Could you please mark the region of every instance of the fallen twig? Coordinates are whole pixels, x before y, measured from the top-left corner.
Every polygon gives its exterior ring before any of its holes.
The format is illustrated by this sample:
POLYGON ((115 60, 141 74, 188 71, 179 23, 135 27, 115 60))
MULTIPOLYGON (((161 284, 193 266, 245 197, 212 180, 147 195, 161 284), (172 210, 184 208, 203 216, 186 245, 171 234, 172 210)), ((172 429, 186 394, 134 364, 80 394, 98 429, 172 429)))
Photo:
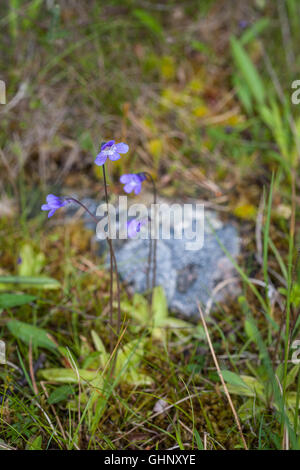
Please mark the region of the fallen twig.
POLYGON ((198 307, 201 319, 205 332, 211 353, 219 376, 227 398, 235 419, 245 450, 248 450, 247 444, 245 439, 243 433, 239 419, 236 411, 232 401, 227 387, 222 375, 218 362, 210 337, 205 319, 201 308, 199 303, 198 302, 198 307))

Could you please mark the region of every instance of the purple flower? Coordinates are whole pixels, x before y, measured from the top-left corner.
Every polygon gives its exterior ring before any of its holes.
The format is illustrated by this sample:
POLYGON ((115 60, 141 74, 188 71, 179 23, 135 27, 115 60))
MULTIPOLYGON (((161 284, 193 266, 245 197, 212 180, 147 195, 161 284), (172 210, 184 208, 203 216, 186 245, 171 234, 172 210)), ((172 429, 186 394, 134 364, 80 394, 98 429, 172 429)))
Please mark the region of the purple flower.
POLYGON ((127 193, 131 193, 133 190, 136 195, 140 193, 142 186, 142 182, 146 179, 146 175, 143 173, 140 173, 136 174, 125 174, 120 177, 120 182, 125 185, 123 190, 127 193))
POLYGON ((141 227, 147 223, 147 220, 145 219, 141 220, 135 219, 133 219, 127 222, 127 233, 129 238, 136 238, 141 229, 141 227))
POLYGON ((48 216, 48 218, 54 215, 55 211, 60 208, 65 206, 66 205, 71 201, 67 200, 64 200, 52 194, 49 194, 46 198, 47 204, 43 204, 40 209, 44 211, 49 211, 48 216))
POLYGON ((249 24, 250 23, 246 20, 242 20, 240 21, 239 22, 239 26, 241 30, 242 28, 242 30, 247 28, 249 24))
POLYGON ((116 145, 114 140, 111 140, 101 145, 101 149, 95 160, 95 164, 99 166, 100 166, 104 165, 107 159, 108 158, 113 161, 117 160, 120 158, 120 154, 127 153, 129 149, 128 145, 124 143, 117 143, 116 145))

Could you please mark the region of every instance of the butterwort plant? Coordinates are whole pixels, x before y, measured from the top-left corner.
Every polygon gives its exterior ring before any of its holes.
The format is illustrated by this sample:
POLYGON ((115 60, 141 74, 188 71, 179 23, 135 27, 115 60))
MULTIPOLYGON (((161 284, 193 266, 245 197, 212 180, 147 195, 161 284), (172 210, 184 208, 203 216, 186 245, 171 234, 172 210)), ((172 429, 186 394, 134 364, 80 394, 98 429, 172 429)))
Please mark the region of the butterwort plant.
POLYGON ((136 174, 125 174, 120 177, 120 182, 125 185, 124 186, 124 192, 129 193, 134 192, 137 196, 141 191, 142 187, 142 183, 146 180, 146 174, 144 173, 138 173, 136 174))
POLYGON ((142 226, 147 224, 147 220, 145 219, 140 220, 136 219, 133 219, 127 222, 127 233, 129 238, 136 238, 141 230, 142 226))
POLYGON ((48 214, 48 218, 52 217, 57 210, 62 207, 63 207, 69 203, 69 201, 65 199, 65 200, 52 194, 49 194, 46 198, 46 204, 41 205, 41 209, 44 211, 49 211, 48 214))
MULTIPOLYGON (((113 336, 114 332, 113 311, 114 285, 114 272, 116 277, 117 295, 117 322, 116 335, 119 336, 121 325, 120 290, 117 262, 110 233, 110 219, 108 214, 108 235, 106 239, 109 247, 110 261, 110 315, 111 337, 111 352, 114 346, 113 336)), ((100 151, 95 159, 95 164, 102 167, 105 198, 107 209, 109 200, 106 170, 106 165, 109 160, 113 162, 119 160, 122 154, 126 154, 130 148, 125 142, 117 143, 113 140, 101 144, 100 151)), ((137 195, 141 192, 143 182, 148 181, 152 183, 154 199, 154 206, 156 211, 157 192, 154 180, 150 174, 146 172, 142 172, 134 174, 125 174, 121 176, 120 181, 124 186, 124 191, 128 194, 133 193, 137 195)), ((74 203, 82 207, 93 219, 98 224, 98 219, 82 202, 73 197, 67 197, 63 198, 49 193, 46 198, 46 204, 41 205, 41 211, 48 211, 48 218, 53 216, 58 209, 62 208, 71 203, 74 203)), ((150 232, 149 251, 147 271, 147 290, 150 291, 150 276, 151 266, 153 271, 152 282, 152 291, 156 284, 156 252, 157 242, 156 238, 152 241, 151 216, 150 219, 150 232)), ((127 233, 129 238, 135 238, 147 222, 147 220, 132 219, 127 226, 127 233)))
POLYGON ((110 141, 102 143, 100 151, 95 160, 95 164, 99 166, 104 166, 105 162, 106 164, 107 159, 111 159, 109 160, 114 161, 121 159, 121 154, 127 153, 129 149, 128 145, 124 143, 118 143, 116 144, 114 140, 110 140, 110 141))
MULTIPOLYGON (((154 239, 152 239, 152 217, 149 218, 150 224, 149 250, 146 280, 148 293, 150 290, 150 273, 152 267, 152 293, 156 283, 156 266, 157 250, 156 223, 156 215, 157 193, 155 182, 151 174, 147 172, 141 172, 134 174, 125 174, 120 177, 120 181, 124 186, 124 191, 128 194, 134 192, 137 196, 141 191, 143 182, 147 180, 147 181, 151 182, 153 191, 154 212, 154 222, 155 224, 154 239)), ((142 226, 146 224, 147 220, 141 220, 133 219, 127 223, 127 232, 129 238, 135 238, 141 230, 142 226)))
MULTIPOLYGON (((105 166, 108 159, 112 161, 112 162, 120 159, 122 154, 128 153, 129 147, 128 145, 124 143, 116 143, 112 140, 101 144, 100 151, 96 157, 95 164, 102 167, 104 184, 105 200, 108 208, 108 190, 105 166)), ((110 258, 110 315, 111 337, 111 350, 113 350, 114 343, 113 340, 113 298, 114 270, 116 275, 118 312, 117 321, 117 337, 119 336, 121 325, 120 293, 120 287, 118 273, 117 263, 110 234, 110 229, 109 227, 107 241, 109 246, 110 258)), ((41 205, 41 210, 48 211, 48 218, 53 216, 57 210, 72 202, 77 204, 83 208, 93 219, 98 224, 98 220, 82 202, 72 197, 62 198, 49 193, 46 198, 46 204, 41 205)))
MULTIPOLYGON (((121 154, 127 153, 130 147, 125 143, 117 143, 113 140, 109 140, 111 141, 101 143, 100 151, 96 157, 95 164, 102 167, 105 195, 105 199, 107 206, 108 211, 108 190, 105 166, 107 159, 114 161, 121 159, 121 154)), ((109 245, 110 259, 110 324, 112 328, 113 322, 113 272, 115 268, 117 290, 118 313, 117 320, 117 337, 119 336, 121 325, 120 291, 120 288, 118 272, 117 263, 110 234, 110 227, 109 212, 108 215, 108 230, 109 234, 107 240, 109 245)), ((111 352, 113 347, 113 343, 111 340, 111 352)))

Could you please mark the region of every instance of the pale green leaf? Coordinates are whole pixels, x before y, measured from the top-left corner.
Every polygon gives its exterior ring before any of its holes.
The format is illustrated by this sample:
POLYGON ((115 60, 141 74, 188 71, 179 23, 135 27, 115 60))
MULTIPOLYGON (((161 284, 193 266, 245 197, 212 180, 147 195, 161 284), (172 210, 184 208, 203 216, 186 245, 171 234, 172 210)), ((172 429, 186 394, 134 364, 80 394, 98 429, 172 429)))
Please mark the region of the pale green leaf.
POLYGON ((17 320, 11 320, 6 324, 12 335, 29 345, 30 341, 32 344, 32 346, 40 347, 52 350, 57 347, 55 343, 51 340, 46 330, 40 328, 17 320))
POLYGON ((227 370, 222 370, 221 373, 226 383, 240 387, 248 388, 246 384, 238 374, 237 376, 237 374, 227 370))
POLYGON ((15 285, 20 285, 24 288, 32 288, 53 289, 57 289, 61 286, 59 282, 55 279, 42 276, 37 277, 27 276, 0 276, 0 286, 2 284, 6 286, 10 284, 15 285))
POLYGON ((101 353, 99 359, 102 367, 104 368, 106 365, 109 359, 109 356, 101 339, 97 333, 93 330, 92 329, 91 334, 96 350, 100 352, 101 353))
POLYGON ((18 276, 38 276, 40 273, 45 263, 45 257, 43 253, 36 253, 30 244, 24 244, 21 248, 19 256, 20 256, 21 262, 18 266, 18 276))
POLYGON ((0 308, 11 308, 27 304, 35 300, 36 298, 35 296, 23 294, 16 294, 2 293, 4 294, 0 294, 0 308))
POLYGON ((241 43, 236 38, 232 37, 231 40, 231 46, 234 59, 239 70, 244 80, 252 94, 258 105, 263 105, 265 100, 265 96, 264 85, 256 69, 241 43))
POLYGON ((240 377, 243 381, 246 384, 242 386, 240 385, 236 385, 228 383, 227 386, 229 393, 236 394, 241 396, 256 397, 258 396, 263 402, 265 402, 264 387, 256 378, 249 376, 241 375, 240 377))
POLYGON ((257 334, 258 334, 256 326, 251 319, 246 319, 244 325, 245 331, 249 339, 255 343, 256 343, 257 339, 257 334))
POLYGON ((123 376, 125 377, 122 377, 122 382, 124 382, 130 385, 137 386, 144 386, 151 385, 153 384, 153 380, 150 376, 140 373, 137 372, 132 369, 130 369, 130 371, 123 376))
POLYGON ((257 403, 255 399, 253 398, 249 398, 249 399, 245 401, 238 411, 238 415, 241 420, 244 421, 251 419, 256 416, 263 411, 263 407, 257 403))
POLYGON ((168 315, 168 308, 167 301, 164 290, 161 286, 158 286, 154 288, 152 301, 152 306, 153 322, 154 326, 158 326, 161 325, 168 315))
POLYGON ((142 9, 137 9, 133 10, 133 12, 134 16, 143 24, 143 26, 156 35, 162 37, 163 35, 163 29, 161 25, 156 18, 147 11, 142 9))
POLYGON ((299 373, 300 369, 300 365, 295 365, 290 371, 287 376, 286 383, 286 388, 287 388, 295 383, 299 373))
MULTIPOLYGON (((77 371, 71 369, 61 368, 53 368, 51 369, 46 369, 39 371, 39 376, 45 380, 52 382, 58 383, 73 384, 78 384, 78 380, 77 371)), ((78 369, 78 373, 80 378, 80 382, 83 383, 89 382, 94 385, 96 381, 98 381, 101 376, 101 372, 95 371, 90 370, 78 369)))
POLYGON ((55 404, 65 400, 72 394, 74 393, 74 389, 69 385, 62 385, 54 390, 49 396, 48 401, 49 404, 55 404))
POLYGON ((122 310, 127 313, 141 325, 146 325, 149 320, 150 315, 149 310, 149 306, 147 300, 141 294, 135 293, 137 294, 134 294, 132 303, 128 302, 122 302, 122 310))
POLYGON ((32 439, 29 440, 27 446, 26 444, 26 449, 29 450, 42 450, 42 437, 43 436, 39 435, 32 440, 32 439))
POLYGON ((124 346, 120 348, 117 355, 116 366, 116 371, 117 373, 128 369, 132 367, 136 368, 138 365, 144 352, 144 342, 140 340, 133 340, 124 346))

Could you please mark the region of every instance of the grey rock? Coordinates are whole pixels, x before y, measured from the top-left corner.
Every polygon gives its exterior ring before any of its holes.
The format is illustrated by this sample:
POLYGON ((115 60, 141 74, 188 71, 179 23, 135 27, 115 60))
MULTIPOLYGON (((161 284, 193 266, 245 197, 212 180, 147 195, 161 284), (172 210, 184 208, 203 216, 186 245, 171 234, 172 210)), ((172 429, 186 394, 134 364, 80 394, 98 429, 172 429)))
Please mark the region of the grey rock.
MULTIPOLYGON (((223 223, 216 212, 209 210, 205 210, 204 239, 204 246, 197 251, 186 251, 187 238, 176 239, 174 235, 175 225, 171 227, 171 239, 163 240, 159 239, 157 243, 157 265, 156 284, 164 287, 170 310, 187 318, 199 317, 197 305, 197 300, 205 307, 208 302, 224 301, 228 295, 235 296, 238 292, 238 284, 230 282, 212 297, 213 290, 220 283, 232 277, 237 277, 235 269, 222 247, 226 249, 235 260, 240 253, 240 242, 237 228, 231 223, 223 223)), ((133 240, 115 240, 114 244, 120 277, 127 285, 132 292, 142 293, 146 291, 146 277, 149 247, 149 239, 135 239, 133 240)), ((193 212, 188 220, 184 221, 186 225, 195 228, 195 213, 193 212)), ((91 200, 84 200, 91 210, 95 213, 96 204, 91 200)), ((99 253, 107 249, 106 241, 99 241, 99 253)), ((86 218, 86 222, 89 228, 95 228, 95 224, 86 218)))
MULTIPOLYGON (((206 233, 203 248, 197 252, 184 250, 184 240, 158 240, 157 251, 157 284, 164 287, 170 310, 178 313, 186 317, 198 317, 197 300, 205 306, 211 295, 214 288, 221 282, 236 275, 235 270, 231 262, 226 256, 215 235, 206 233)), ((149 240, 128 240, 116 253, 119 272, 122 279, 131 286, 134 292, 144 292, 146 288, 146 275, 149 240)), ((239 252, 239 240, 236 228, 229 224, 221 227, 215 232, 219 240, 232 256, 236 257, 239 252)), ((223 301, 228 294, 234 294, 236 290, 236 285, 230 285, 226 288, 222 289, 214 299, 216 301, 223 301)))
MULTIPOLYGON (((149 240, 129 240, 124 244, 122 248, 116 250, 116 254, 119 272, 122 279, 131 287, 133 292, 145 292, 147 288, 146 281, 149 245, 149 240)), ((157 250, 157 263, 156 284, 163 286, 168 300, 169 306, 176 293, 176 285, 177 271, 173 268, 172 257, 172 249, 166 245, 164 241, 158 239, 157 250)))
MULTIPOLYGON (((205 211, 205 231, 203 247, 197 251, 189 251, 185 249, 187 239, 174 239, 174 232, 169 240, 157 240, 157 267, 156 284, 164 287, 170 310, 188 318, 198 317, 197 300, 205 306, 210 298, 214 289, 219 283, 236 275, 234 267, 222 248, 222 244, 234 259, 239 255, 240 245, 237 229, 230 223, 224 224, 219 218, 216 212, 210 211, 205 211)), ((136 240, 128 240, 121 246, 116 246, 116 254, 120 276, 131 288, 133 292, 144 292, 146 288, 146 276, 149 245, 149 240, 138 239, 136 240)), ((214 301, 223 301, 227 295, 234 295, 238 292, 236 283, 229 283, 226 287, 220 290, 214 298, 214 301)), ((195 221, 194 216, 187 222, 194 227, 195 221)))

